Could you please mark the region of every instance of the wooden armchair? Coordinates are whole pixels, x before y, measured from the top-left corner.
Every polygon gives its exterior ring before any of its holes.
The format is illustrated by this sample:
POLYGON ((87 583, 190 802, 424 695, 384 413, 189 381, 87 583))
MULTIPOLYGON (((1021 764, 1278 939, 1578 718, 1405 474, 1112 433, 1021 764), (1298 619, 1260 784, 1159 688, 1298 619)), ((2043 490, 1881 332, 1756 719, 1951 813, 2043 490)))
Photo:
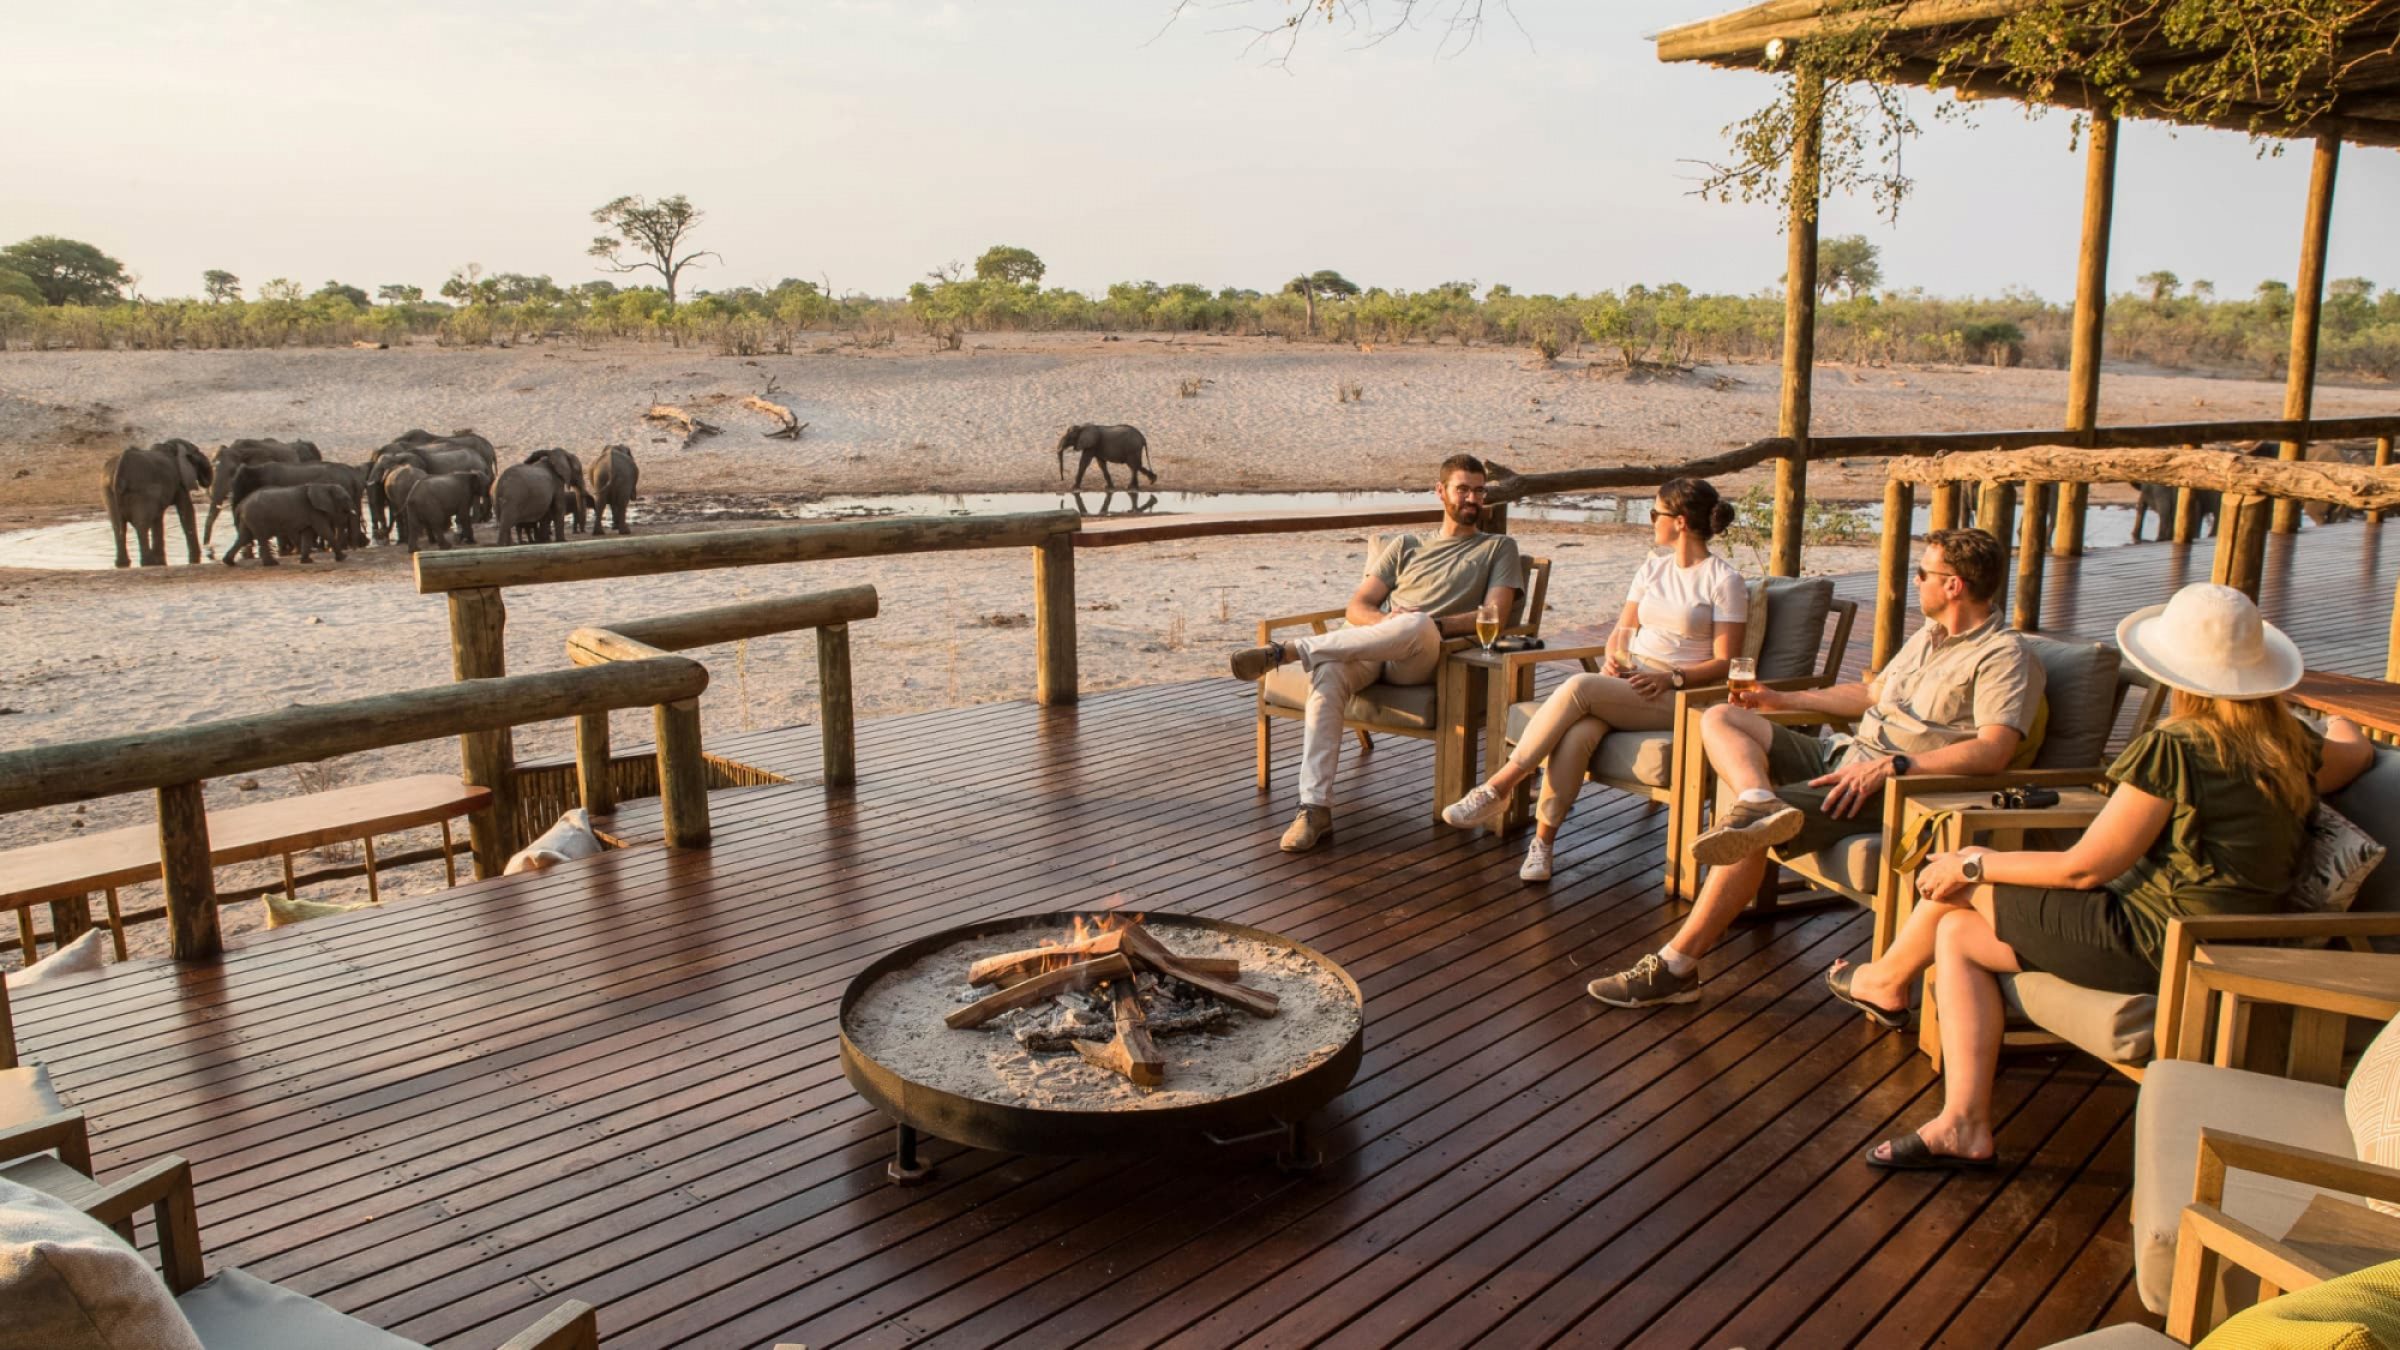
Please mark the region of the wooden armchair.
POLYGON ((2400 1171, 2335 1153, 2204 1127, 2200 1132, 2192 1202, 2181 1212, 2167 1319, 2167 1334, 2189 1344, 2214 1326, 2229 1264, 2256 1278, 2259 1301, 2310 1288, 2383 1261, 2400 1260, 2400 1219, 2335 1196, 2357 1196, 2400 1206, 2400 1171), (2237 1171, 2280 1180, 2318 1191, 2298 1220, 2279 1238, 2225 1213, 2227 1175, 2237 1171))
MULTIPOLYGON (((1354 694, 1344 712, 1343 725, 1357 735, 1362 753, 1371 750, 1374 732, 1437 742, 1436 815, 1445 804, 1442 787, 1454 776, 1443 772, 1451 755, 1463 756, 1466 709, 1440 707, 1441 680, 1420 686, 1370 685, 1354 694)), ((1272 724, 1275 719, 1303 720, 1310 687, 1307 674, 1298 664, 1283 666, 1258 682, 1256 698, 1256 786, 1263 792, 1271 787, 1272 724)), ((1523 557, 1526 583, 1503 634, 1539 637, 1552 565, 1548 558, 1523 557)), ((1321 636, 1346 614, 1343 608, 1261 619, 1256 627, 1259 645, 1275 642, 1277 634, 1302 626, 1321 636)), ((1457 638, 1443 643, 1444 656, 1474 644, 1471 639, 1457 638)))
MULTIPOLYGON (((1685 862, 1698 813, 1692 811, 1687 786, 1694 773, 1706 771, 1696 731, 1698 711, 1727 697, 1724 684, 1689 687, 1676 693, 1673 720, 1668 730, 1614 732, 1602 739, 1586 771, 1587 780, 1664 805, 1668 808, 1665 890, 1670 898, 1689 900, 1696 893, 1698 878, 1685 862)), ((1755 654, 1761 685, 1779 689, 1824 688, 1838 682, 1857 616, 1857 602, 1834 597, 1830 580, 1771 578, 1762 587, 1768 620, 1755 654)), ((1536 650, 1505 655, 1500 676, 1512 694, 1504 725, 1487 733, 1485 776, 1496 770, 1508 747, 1516 743, 1541 705, 1534 697, 1534 673, 1542 662, 1576 661, 1585 672, 1596 672, 1607 648, 1603 645, 1536 650)), ((1520 827, 1528 818, 1533 786, 1519 789, 1503 828, 1520 827)))

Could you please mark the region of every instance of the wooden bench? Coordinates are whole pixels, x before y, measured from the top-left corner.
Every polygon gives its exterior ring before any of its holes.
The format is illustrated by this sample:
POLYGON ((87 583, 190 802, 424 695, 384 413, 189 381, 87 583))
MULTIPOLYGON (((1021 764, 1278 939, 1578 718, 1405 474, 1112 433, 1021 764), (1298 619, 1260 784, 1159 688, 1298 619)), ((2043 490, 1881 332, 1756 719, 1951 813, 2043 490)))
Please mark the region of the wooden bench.
MULTIPOLYGON (((207 814, 211 861, 216 866, 281 856, 286 896, 294 894, 293 853, 351 839, 364 843, 370 897, 379 901, 374 836, 433 823, 441 824, 446 877, 452 886, 457 883, 450 820, 485 807, 492 791, 445 775, 429 774, 308 794, 207 814)), ((104 892, 117 958, 127 955, 117 891, 120 887, 159 880, 162 870, 157 827, 141 826, 96 833, 0 852, 0 904, 16 909, 25 962, 30 963, 36 953, 32 906, 54 901, 53 940, 64 943, 88 928, 90 920, 81 903, 93 891, 104 892)))

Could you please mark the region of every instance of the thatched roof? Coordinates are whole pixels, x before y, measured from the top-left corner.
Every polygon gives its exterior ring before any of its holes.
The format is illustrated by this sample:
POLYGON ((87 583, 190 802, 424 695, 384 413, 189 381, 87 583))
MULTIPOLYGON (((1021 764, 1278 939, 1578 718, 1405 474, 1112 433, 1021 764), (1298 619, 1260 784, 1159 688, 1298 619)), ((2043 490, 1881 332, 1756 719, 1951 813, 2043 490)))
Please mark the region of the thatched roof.
MULTIPOLYGON (((1986 32, 2013 15, 2037 8, 2040 0, 1901 0, 1869 11, 1837 0, 1771 0, 1751 7, 1666 31, 1656 39, 1660 60, 1773 70, 1786 57, 1785 44, 1824 30, 1830 24, 1869 22, 1888 24, 1881 50, 1897 59, 1897 75, 1908 80, 1931 81, 1942 56, 1964 38, 1986 32)), ((2346 34, 2334 69, 2326 73, 2336 95, 2330 111, 2301 126, 2282 119, 2267 103, 2237 103, 2211 116, 2194 116, 2170 107, 2157 95, 2176 74, 2223 54, 2173 46, 2157 33, 2137 41, 2132 52, 2137 70, 2124 111, 2135 116, 2287 137, 2331 132, 2350 142, 2400 147, 2400 2, 2368 4, 2346 34)), ((2004 66, 1952 67, 1940 84, 1963 97, 2032 101, 2004 66)), ((2115 104, 2104 92, 2076 79, 2061 79, 2047 101, 2061 106, 2106 112, 2115 104)))

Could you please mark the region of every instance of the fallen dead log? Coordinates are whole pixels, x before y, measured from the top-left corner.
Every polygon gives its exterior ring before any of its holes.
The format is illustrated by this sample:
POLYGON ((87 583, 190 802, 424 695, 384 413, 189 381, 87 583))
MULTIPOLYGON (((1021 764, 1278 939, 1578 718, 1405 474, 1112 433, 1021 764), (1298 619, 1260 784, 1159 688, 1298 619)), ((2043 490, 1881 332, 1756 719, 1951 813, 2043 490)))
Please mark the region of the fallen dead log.
POLYGON ((354 340, 350 343, 353 349, 364 350, 387 350, 387 343, 381 341, 354 340))
POLYGON ((663 423, 681 430, 687 445, 692 441, 718 432, 720 428, 699 419, 679 406, 660 403, 655 401, 642 416, 644 420, 663 423))
POLYGON ((770 396, 778 392, 775 380, 771 379, 762 394, 744 398, 741 403, 742 407, 768 415, 781 423, 778 430, 766 434, 768 438, 799 440, 808 424, 799 422, 792 410, 787 406, 770 401, 770 396))
POLYGON ((1002 1013, 1033 1004, 1058 993, 1087 989, 1099 982, 1113 978, 1132 979, 1132 966, 1125 956, 1118 954, 1059 968, 1033 977, 948 1014, 944 1023, 953 1030, 979 1026, 1002 1013))
POLYGON ((1164 1083, 1164 1064, 1149 1031, 1131 980, 1120 980, 1111 986, 1115 1036, 1105 1042, 1078 1040, 1071 1042, 1079 1055, 1087 1061, 1117 1073, 1142 1087, 1157 1087, 1164 1083))
POLYGON ((1265 1018, 1277 1015, 1279 1001, 1272 993, 1204 974, 1167 949, 1137 923, 1120 931, 1122 953, 1159 974, 1178 979, 1256 1016, 1265 1018))

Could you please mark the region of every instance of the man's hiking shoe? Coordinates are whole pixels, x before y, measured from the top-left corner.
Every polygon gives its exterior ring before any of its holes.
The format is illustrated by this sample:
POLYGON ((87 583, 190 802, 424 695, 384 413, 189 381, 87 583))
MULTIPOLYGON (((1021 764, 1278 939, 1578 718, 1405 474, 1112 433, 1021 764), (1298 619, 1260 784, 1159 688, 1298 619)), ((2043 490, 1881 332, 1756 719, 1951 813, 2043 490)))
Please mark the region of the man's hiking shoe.
POLYGON ((1280 847, 1284 852, 1297 853, 1311 851, 1332 835, 1332 817, 1329 807, 1304 806, 1281 838, 1280 847))
POLYGON ((1587 992, 1603 1003, 1620 1008, 1641 1008, 1659 1005, 1688 1003, 1696 1000, 1701 979, 1696 968, 1690 974, 1678 976, 1669 969, 1661 956, 1654 952, 1645 956, 1628 970, 1592 981, 1587 986, 1587 992))
POLYGON ((1507 808, 1510 795, 1497 791, 1486 783, 1478 785, 1443 810, 1442 817, 1445 823, 1456 828, 1469 829, 1484 825, 1496 825, 1507 808))
POLYGON ((1714 824, 1693 843, 1693 858, 1703 866, 1720 866, 1743 861, 1796 837, 1805 821, 1802 812, 1778 798, 1764 802, 1738 800, 1717 815, 1714 824))
POLYGON ((1262 679, 1284 662, 1283 648, 1278 644, 1269 644, 1239 651, 1231 657, 1231 672, 1236 678, 1248 681, 1257 681, 1262 679))

